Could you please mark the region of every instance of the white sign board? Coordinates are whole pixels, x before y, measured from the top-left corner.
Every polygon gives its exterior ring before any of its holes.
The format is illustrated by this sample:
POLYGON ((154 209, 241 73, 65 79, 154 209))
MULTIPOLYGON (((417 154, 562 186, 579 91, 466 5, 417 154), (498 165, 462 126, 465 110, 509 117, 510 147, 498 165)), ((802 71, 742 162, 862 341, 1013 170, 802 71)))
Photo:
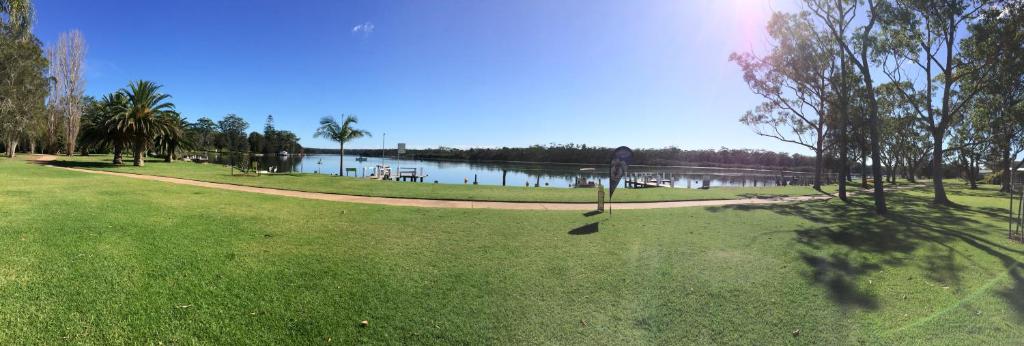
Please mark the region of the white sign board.
POLYGON ((397 150, 398 154, 404 154, 406 151, 406 143, 398 143, 398 145, 397 150))

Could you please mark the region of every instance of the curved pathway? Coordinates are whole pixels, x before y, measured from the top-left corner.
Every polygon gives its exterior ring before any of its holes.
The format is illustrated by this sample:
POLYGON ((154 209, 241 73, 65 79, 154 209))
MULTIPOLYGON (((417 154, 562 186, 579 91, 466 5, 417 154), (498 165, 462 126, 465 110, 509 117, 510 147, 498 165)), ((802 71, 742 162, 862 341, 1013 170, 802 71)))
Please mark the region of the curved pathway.
MULTIPOLYGON (((217 189, 317 200, 397 206, 440 208, 531 210, 590 211, 595 209, 596 203, 513 202, 497 202, 454 200, 440 200, 363 196, 299 191, 208 182, 186 179, 94 170, 48 165, 45 166, 78 172, 122 177, 217 189)), ((829 195, 815 195, 813 196, 804 196, 769 198, 760 198, 655 202, 635 202, 607 204, 613 210, 622 210, 717 206, 767 204, 831 199, 829 195)), ((57 158, 51 155, 35 155, 32 160, 45 164, 57 158)))

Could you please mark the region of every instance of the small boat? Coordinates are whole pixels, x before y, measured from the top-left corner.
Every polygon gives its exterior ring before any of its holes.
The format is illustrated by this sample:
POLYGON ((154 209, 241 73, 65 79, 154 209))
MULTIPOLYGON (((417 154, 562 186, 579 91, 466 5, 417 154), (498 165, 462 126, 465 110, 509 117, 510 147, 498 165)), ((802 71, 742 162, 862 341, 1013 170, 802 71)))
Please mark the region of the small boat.
POLYGON ((279 156, 289 156, 289 153, 286 151, 283 150, 278 153, 279 156))
POLYGON ((360 156, 356 158, 357 163, 358 162, 364 162, 368 160, 367 158, 363 156, 360 156))

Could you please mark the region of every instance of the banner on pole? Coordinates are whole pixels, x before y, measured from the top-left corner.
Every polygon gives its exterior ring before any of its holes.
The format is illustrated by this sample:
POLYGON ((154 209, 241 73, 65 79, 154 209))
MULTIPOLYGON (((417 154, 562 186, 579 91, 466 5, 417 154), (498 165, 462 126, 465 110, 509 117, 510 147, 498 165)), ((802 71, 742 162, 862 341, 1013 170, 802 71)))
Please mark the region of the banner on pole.
POLYGON ((611 199, 617 186, 621 180, 627 173, 628 165, 632 159, 633 153, 631 149, 625 146, 621 146, 614 150, 609 173, 610 177, 609 186, 609 199, 611 199))

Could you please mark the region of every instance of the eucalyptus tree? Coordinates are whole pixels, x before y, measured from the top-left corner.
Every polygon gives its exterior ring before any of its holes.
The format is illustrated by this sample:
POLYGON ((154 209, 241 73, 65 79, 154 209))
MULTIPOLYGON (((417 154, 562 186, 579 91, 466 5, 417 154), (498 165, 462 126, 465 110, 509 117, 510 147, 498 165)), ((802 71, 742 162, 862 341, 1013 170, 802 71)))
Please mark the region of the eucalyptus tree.
POLYGON ((133 151, 133 166, 144 166, 144 157, 154 139, 168 130, 163 117, 166 112, 173 111, 175 105, 168 101, 170 95, 159 92, 161 86, 149 81, 140 80, 129 83, 128 88, 121 90, 127 100, 125 111, 110 119, 108 124, 125 137, 126 142, 131 144, 133 151))
POLYGON ((44 73, 47 64, 42 52, 41 43, 30 33, 22 32, 20 28, 0 22, 0 138, 3 142, 8 157, 13 157, 20 142, 27 140, 31 141, 35 132, 35 123, 44 111, 44 101, 47 91, 47 85, 44 73))
POLYGON ((734 53, 729 56, 743 71, 743 77, 751 91, 763 98, 764 102, 741 117, 740 122, 750 127, 756 134, 805 147, 815 153, 815 172, 813 185, 815 189, 821 189, 825 146, 829 134, 833 109, 831 107, 833 95, 830 83, 838 72, 838 67, 834 62, 835 47, 828 33, 819 32, 811 20, 809 13, 789 14, 776 12, 768 24, 768 32, 772 39, 772 47, 767 55, 760 57, 752 53, 734 53))
POLYGON ((988 150, 986 143, 990 141, 992 136, 992 130, 989 126, 990 122, 988 118, 989 113, 980 107, 972 107, 971 111, 959 125, 953 128, 950 140, 951 151, 950 156, 955 155, 957 164, 962 172, 962 176, 967 179, 971 189, 977 189, 977 183, 980 178, 980 168, 988 150))
POLYGON ((912 106, 917 120, 932 136, 931 161, 931 172, 934 188, 933 202, 937 204, 948 204, 949 200, 943 186, 945 146, 950 129, 963 119, 973 97, 980 91, 963 88, 965 79, 985 72, 987 62, 967 60, 960 48, 967 27, 973 23, 984 9, 996 1, 982 0, 951 0, 945 1, 898 0, 889 2, 876 13, 882 20, 882 29, 878 39, 880 49, 878 53, 880 69, 894 82, 910 84, 917 93, 903 92, 905 88, 896 88, 904 102, 912 106))
MULTIPOLYGON (((881 165, 881 146, 880 142, 881 132, 881 125, 878 114, 878 107, 875 91, 874 68, 872 58, 877 55, 876 32, 879 26, 879 15, 883 10, 884 2, 872 0, 804 0, 807 9, 817 17, 819 21, 831 35, 839 50, 840 66, 845 67, 840 69, 844 74, 849 63, 859 74, 864 91, 863 96, 867 105, 868 133, 870 137, 870 149, 874 182, 874 194, 875 213, 884 215, 887 211, 881 165), (861 22, 859 26, 854 25, 861 22)), ((838 109, 840 113, 849 111, 847 98, 854 94, 848 83, 840 83, 838 87, 840 100, 838 109)), ((845 118, 845 114, 840 116, 845 118)))
POLYGON ((62 115, 62 120, 64 127, 64 134, 66 155, 73 155, 75 151, 79 132, 81 127, 81 117, 83 110, 83 99, 85 87, 84 68, 84 62, 86 51, 86 45, 83 35, 77 29, 72 31, 60 34, 56 46, 49 49, 48 54, 50 62, 49 74, 53 81, 53 88, 55 107, 62 115))
POLYGON ((208 150, 213 146, 217 131, 217 124, 211 119, 207 117, 201 117, 194 123, 189 125, 196 136, 196 146, 202 150, 208 150))
POLYGON ((880 117, 884 126, 881 131, 882 159, 888 170, 890 182, 894 182, 899 175, 911 181, 915 180, 914 173, 917 169, 918 163, 924 159, 924 147, 930 146, 930 141, 917 123, 910 105, 902 101, 895 88, 909 88, 908 85, 889 82, 877 86, 880 117))
POLYGON ((320 125, 314 134, 315 138, 325 138, 339 143, 339 175, 344 175, 344 145, 351 140, 368 136, 373 136, 367 131, 354 128, 353 125, 357 124, 359 119, 354 115, 344 115, 340 124, 331 116, 322 117, 320 121, 320 125))
POLYGON ((28 32, 32 24, 34 13, 34 9, 30 0, 0 0, 0 13, 6 16, 0 16, 0 21, 7 19, 1 24, 9 26, 21 32, 28 32))
POLYGON ((994 165, 993 169, 998 169, 1003 192, 1009 192, 1012 188, 1010 178, 1011 172, 1021 167, 1014 164, 1015 158, 1024 151, 1024 1, 1010 1, 982 10, 978 20, 969 27, 970 37, 963 42, 962 49, 967 61, 986 63, 984 67, 987 73, 969 74, 965 80, 965 89, 979 92, 974 103, 979 110, 969 115, 975 117, 984 117, 991 132, 988 140, 994 165))
POLYGON ((232 114, 228 114, 226 117, 218 122, 218 128, 220 133, 229 152, 239 152, 244 151, 248 145, 247 140, 247 135, 246 130, 249 126, 248 122, 239 116, 232 114))

